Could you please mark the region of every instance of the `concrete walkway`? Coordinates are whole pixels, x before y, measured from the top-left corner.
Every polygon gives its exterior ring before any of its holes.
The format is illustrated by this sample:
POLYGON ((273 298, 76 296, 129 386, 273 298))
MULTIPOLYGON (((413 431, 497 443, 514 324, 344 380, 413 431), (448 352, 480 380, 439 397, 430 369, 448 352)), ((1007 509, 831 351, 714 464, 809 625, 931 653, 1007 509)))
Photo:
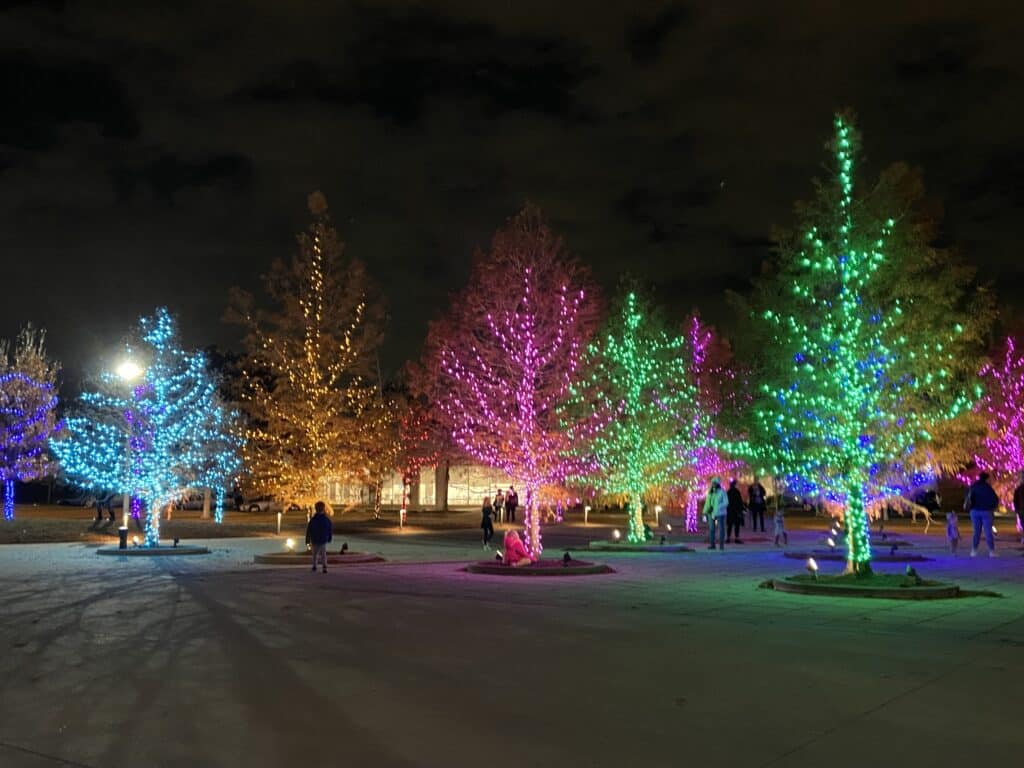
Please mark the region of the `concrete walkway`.
MULTIPOLYGON (((382 552, 390 563, 332 569, 329 574, 253 565, 252 555, 280 545, 267 539, 209 541, 211 556, 145 561, 101 558, 77 543, 0 547, 0 764, 4 768, 69 765, 120 768, 159 766, 709 766, 1020 765, 1024 736, 1024 556, 1005 545, 999 559, 950 557, 938 549, 939 538, 914 537, 915 551, 937 558, 914 566, 926 577, 955 578, 965 587, 1000 591, 1005 597, 914 603, 796 597, 757 589, 760 580, 802 569, 768 544, 749 544, 720 553, 576 555, 613 565, 614 575, 547 580, 470 576, 458 564, 482 556, 472 531, 428 535, 346 539, 352 549, 382 552)), ((588 534, 567 529, 547 536, 550 555, 588 534)), ((790 548, 812 548, 818 534, 796 533, 790 548)))

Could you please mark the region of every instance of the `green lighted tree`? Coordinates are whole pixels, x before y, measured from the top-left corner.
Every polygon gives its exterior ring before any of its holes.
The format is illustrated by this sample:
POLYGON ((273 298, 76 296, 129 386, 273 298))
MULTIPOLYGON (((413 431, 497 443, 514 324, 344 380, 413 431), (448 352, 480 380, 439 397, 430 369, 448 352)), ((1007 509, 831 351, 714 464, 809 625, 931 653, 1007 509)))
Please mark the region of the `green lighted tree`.
POLYGON ((607 494, 625 496, 629 513, 627 540, 637 542, 644 539, 642 511, 644 497, 670 482, 681 465, 677 434, 680 414, 691 409, 696 396, 681 356, 682 338, 670 336, 646 303, 630 291, 607 322, 603 332, 586 348, 581 379, 571 384, 567 402, 560 410, 570 442, 575 481, 599 487, 607 494))
POLYGON ((866 506, 876 486, 876 479, 931 439, 934 427, 970 409, 977 387, 963 362, 978 325, 967 320, 963 284, 948 289, 945 313, 926 305, 924 289, 909 287, 908 275, 924 281, 936 279, 918 268, 923 259, 905 243, 904 218, 878 218, 876 198, 854 199, 854 166, 860 139, 849 118, 840 114, 835 121, 835 137, 831 146, 838 167, 833 184, 819 184, 815 201, 798 209, 803 225, 802 234, 782 241, 777 273, 759 297, 759 317, 770 340, 764 348, 762 397, 754 410, 777 472, 802 491, 818 494, 845 508, 848 572, 869 573, 871 554, 866 506))

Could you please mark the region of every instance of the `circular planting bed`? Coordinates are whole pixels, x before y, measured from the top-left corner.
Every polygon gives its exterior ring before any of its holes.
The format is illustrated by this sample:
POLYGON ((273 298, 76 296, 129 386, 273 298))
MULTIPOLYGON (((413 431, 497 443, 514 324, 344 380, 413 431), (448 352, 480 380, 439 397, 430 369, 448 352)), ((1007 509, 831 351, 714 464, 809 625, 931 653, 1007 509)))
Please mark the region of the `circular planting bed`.
MULTIPOLYGON (((259 564, 284 565, 303 565, 310 566, 312 562, 312 552, 273 552, 254 555, 254 561, 259 564)), ((382 562, 386 559, 373 553, 356 552, 347 552, 343 553, 327 553, 327 561, 328 565, 351 565, 382 562)))
MULTIPOLYGON (((846 561, 846 556, 842 551, 824 550, 816 550, 809 552, 805 551, 801 552, 786 551, 783 555, 787 558, 803 560, 813 556, 816 560, 831 561, 846 561)), ((885 563, 918 562, 929 561, 932 559, 919 554, 909 553, 899 554, 880 553, 872 555, 872 561, 885 563)))
POLYGON ((517 567, 492 560, 471 563, 462 570, 472 573, 505 576, 519 576, 556 577, 592 575, 614 573, 613 569, 606 565, 574 560, 565 563, 561 560, 541 560, 526 566, 517 567))
POLYGON ((209 554, 210 550, 203 546, 188 545, 168 546, 163 545, 155 547, 132 547, 125 549, 120 549, 116 547, 105 547, 97 549, 97 554, 108 556, 137 557, 180 556, 209 554))
POLYGON ((624 541, 592 541, 588 544, 590 550, 606 552, 694 552, 692 548, 680 543, 668 544, 659 544, 655 542, 632 543, 624 541))
POLYGON ((840 575, 819 575, 816 579, 808 575, 797 575, 782 579, 776 579, 766 584, 777 591, 795 594, 834 597, 849 597, 918 600, 957 598, 961 589, 955 584, 923 580, 899 574, 875 574, 865 577, 844 574, 840 575))

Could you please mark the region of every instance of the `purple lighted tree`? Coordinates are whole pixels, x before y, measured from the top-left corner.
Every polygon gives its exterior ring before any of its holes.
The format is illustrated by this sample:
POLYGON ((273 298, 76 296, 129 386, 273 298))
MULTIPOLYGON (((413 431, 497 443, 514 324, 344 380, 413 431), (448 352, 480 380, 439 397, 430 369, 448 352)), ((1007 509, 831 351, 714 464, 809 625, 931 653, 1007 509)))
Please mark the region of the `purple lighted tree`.
POLYGON ((431 325, 418 390, 432 392, 454 442, 473 458, 501 470, 524 483, 524 517, 531 554, 538 557, 542 550, 537 506, 540 487, 562 483, 568 469, 563 453, 566 441, 554 409, 565 395, 577 368, 582 350, 597 323, 597 312, 585 269, 566 253, 561 240, 546 226, 538 209, 528 206, 495 234, 489 253, 479 255, 467 289, 454 299, 447 317, 431 325))
POLYGON ((720 476, 724 480, 741 468, 741 462, 728 457, 722 450, 719 421, 724 409, 736 399, 736 374, 732 365, 732 352, 728 344, 718 336, 712 327, 702 322, 699 313, 695 312, 686 321, 684 331, 686 373, 695 392, 695 402, 685 415, 682 429, 685 439, 679 449, 686 467, 681 474, 686 492, 685 518, 687 531, 696 532, 698 524, 698 506, 701 493, 712 476, 720 476))
MULTIPOLYGON (((975 408, 986 421, 986 434, 974 455, 974 462, 978 469, 990 472, 994 486, 1005 504, 1009 507, 1016 482, 1024 468, 1024 356, 1017 353, 1014 339, 1007 337, 1005 345, 1005 353, 999 361, 987 364, 979 371, 985 392, 975 408)), ((974 479, 962 476, 965 481, 974 479)))

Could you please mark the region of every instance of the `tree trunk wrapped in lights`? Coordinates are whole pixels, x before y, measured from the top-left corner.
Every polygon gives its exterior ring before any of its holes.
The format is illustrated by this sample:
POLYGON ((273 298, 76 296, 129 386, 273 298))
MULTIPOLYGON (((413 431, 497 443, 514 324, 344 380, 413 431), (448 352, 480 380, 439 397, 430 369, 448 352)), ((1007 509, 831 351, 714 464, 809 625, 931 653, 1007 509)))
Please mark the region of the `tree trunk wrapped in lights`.
POLYGON ((14 489, 16 481, 25 482, 36 480, 52 474, 55 467, 48 450, 48 441, 61 429, 56 417, 57 402, 56 381, 59 366, 47 358, 44 347, 44 334, 26 326, 12 346, 5 340, 0 341, 0 479, 3 483, 4 520, 14 518, 14 489))
POLYGON ((536 511, 541 487, 562 483, 571 464, 565 457, 567 441, 554 412, 574 377, 582 351, 594 327, 597 313, 586 271, 565 252, 561 240, 546 226, 538 210, 529 206, 495 234, 489 254, 480 254, 467 288, 454 298, 449 314, 430 328, 418 391, 431 392, 455 444, 472 457, 525 482, 523 511, 530 551, 536 557, 542 552, 540 524, 536 511))
POLYGON ((136 383, 127 383, 108 371, 100 375, 98 389, 82 393, 76 411, 66 419, 65 435, 51 444, 68 478, 84 488, 119 491, 131 496, 136 511, 140 503, 146 507, 145 546, 159 546, 160 513, 170 504, 200 486, 222 487, 238 469, 238 441, 231 429, 235 416, 222 406, 215 379, 208 372, 204 355, 185 351, 180 346, 173 318, 161 307, 153 316, 140 319, 138 341, 129 346, 128 353, 142 364, 142 378, 136 383))
POLYGON ((791 485, 845 507, 848 571, 870 572, 871 549, 865 503, 873 491, 873 476, 897 464, 931 438, 933 428, 971 408, 975 394, 969 350, 987 311, 983 297, 966 301, 967 275, 961 271, 959 284, 943 284, 942 263, 915 229, 915 220, 902 210, 879 215, 879 202, 889 199, 884 190, 910 177, 897 168, 868 198, 855 199, 853 183, 859 138, 849 119, 841 115, 835 119, 834 157, 837 167, 834 183, 817 185, 817 199, 799 209, 805 223, 801 236, 783 239, 776 274, 759 287, 758 316, 769 336, 763 346, 762 397, 755 409, 756 419, 771 444, 776 471, 791 485))
POLYGON ((242 400, 247 417, 245 457, 249 485, 255 493, 270 495, 287 505, 309 508, 325 493, 325 480, 333 478, 348 482, 365 480, 373 451, 393 414, 381 404, 380 394, 373 380, 374 353, 382 338, 383 305, 369 298, 370 285, 361 261, 343 259, 343 246, 330 222, 324 197, 317 191, 308 199, 314 223, 298 238, 299 250, 289 262, 276 261, 265 280, 266 292, 275 306, 271 311, 256 310, 251 295, 235 290, 231 317, 247 326, 246 346, 248 357, 242 373, 242 400))
POLYGON ((574 482, 598 487, 602 493, 625 498, 628 511, 627 541, 644 542, 643 499, 667 486, 681 468, 682 461, 677 430, 679 418, 691 421, 690 415, 696 404, 696 389, 686 375, 685 363, 682 357, 683 339, 668 334, 664 323, 654 316, 648 303, 631 291, 623 299, 604 327, 587 348, 578 380, 570 384, 568 400, 560 410, 569 444, 568 456, 574 482))

